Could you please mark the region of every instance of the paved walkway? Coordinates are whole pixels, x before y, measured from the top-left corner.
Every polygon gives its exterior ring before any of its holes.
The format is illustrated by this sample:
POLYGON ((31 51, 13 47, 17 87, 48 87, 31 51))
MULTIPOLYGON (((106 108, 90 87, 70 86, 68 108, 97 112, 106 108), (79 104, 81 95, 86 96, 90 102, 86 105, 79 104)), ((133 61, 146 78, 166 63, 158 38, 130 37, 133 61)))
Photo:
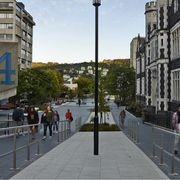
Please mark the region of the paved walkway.
POLYGON ((167 179, 167 176, 134 144, 121 132, 100 132, 100 156, 93 156, 93 133, 78 133, 73 136, 69 139, 55 148, 23 170, 11 179, 133 179, 167 179))

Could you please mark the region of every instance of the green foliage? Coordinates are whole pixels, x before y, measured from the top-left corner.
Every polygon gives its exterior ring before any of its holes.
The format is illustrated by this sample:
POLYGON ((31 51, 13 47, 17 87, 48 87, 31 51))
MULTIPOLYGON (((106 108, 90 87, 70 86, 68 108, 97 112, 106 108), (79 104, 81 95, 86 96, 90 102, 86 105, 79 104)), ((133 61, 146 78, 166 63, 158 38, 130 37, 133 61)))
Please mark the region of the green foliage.
POLYGON ((101 112, 105 112, 107 108, 105 98, 105 91, 104 84, 104 80, 101 76, 100 80, 99 91, 99 111, 101 112))
MULTIPOLYGON (((116 125, 115 124, 111 125, 107 123, 103 123, 105 124, 99 124, 99 131, 120 131, 119 127, 116 125)), ((94 124, 84 124, 80 129, 80 131, 87 132, 92 132, 94 129, 94 124)))
POLYGON ((80 76, 78 80, 76 80, 76 82, 78 85, 78 96, 82 98, 85 94, 89 94, 93 92, 94 82, 93 78, 88 77, 80 76))
POLYGON ((37 69, 30 69, 19 71, 18 77, 19 83, 18 81, 17 95, 13 98, 11 98, 15 101, 18 101, 25 100, 30 104, 39 104, 43 102, 45 102, 54 98, 58 97, 60 93, 60 91, 63 85, 62 86, 63 79, 61 75, 60 75, 58 71, 49 69, 44 70, 40 68, 35 68, 37 69))
POLYGON ((142 106, 138 103, 134 102, 132 102, 128 105, 127 110, 133 114, 138 117, 142 117, 143 110, 142 106))
POLYGON ((119 66, 117 65, 112 67, 108 73, 105 82, 105 88, 108 93, 109 94, 116 95, 117 99, 120 100, 121 103, 126 104, 131 101, 135 99, 135 73, 133 69, 128 67, 129 66, 119 66))

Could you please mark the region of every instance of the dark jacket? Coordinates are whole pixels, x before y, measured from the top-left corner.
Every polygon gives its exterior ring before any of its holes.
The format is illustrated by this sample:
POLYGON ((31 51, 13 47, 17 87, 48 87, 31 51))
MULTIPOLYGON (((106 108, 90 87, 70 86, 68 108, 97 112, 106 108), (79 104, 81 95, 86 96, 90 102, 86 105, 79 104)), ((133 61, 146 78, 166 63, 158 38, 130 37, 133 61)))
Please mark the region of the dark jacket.
POLYGON ((17 108, 13 111, 12 118, 14 121, 24 121, 24 113, 22 109, 18 108, 17 108))
POLYGON ((35 111, 30 112, 32 111, 28 112, 27 121, 28 119, 28 124, 38 124, 39 122, 39 118, 38 113, 39 112, 35 111))

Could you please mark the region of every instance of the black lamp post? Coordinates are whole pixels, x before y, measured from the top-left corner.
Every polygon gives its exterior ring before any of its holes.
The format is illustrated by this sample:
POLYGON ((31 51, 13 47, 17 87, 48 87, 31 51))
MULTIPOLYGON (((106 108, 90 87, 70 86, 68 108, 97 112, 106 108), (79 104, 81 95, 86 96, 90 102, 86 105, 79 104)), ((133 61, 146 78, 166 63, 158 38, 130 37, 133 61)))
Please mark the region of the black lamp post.
POLYGON ((93 4, 95 7, 95 109, 94 126, 94 155, 98 155, 99 153, 99 129, 98 125, 99 127, 98 116, 98 8, 101 4, 101 0, 93 0, 93 4))

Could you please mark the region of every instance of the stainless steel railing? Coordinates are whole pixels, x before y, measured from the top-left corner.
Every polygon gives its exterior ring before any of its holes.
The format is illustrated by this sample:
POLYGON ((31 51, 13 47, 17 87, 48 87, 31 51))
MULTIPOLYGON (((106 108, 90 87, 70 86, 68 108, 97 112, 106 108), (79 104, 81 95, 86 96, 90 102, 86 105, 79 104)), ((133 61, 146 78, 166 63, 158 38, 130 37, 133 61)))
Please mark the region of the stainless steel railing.
MULTIPOLYGON (((0 154, 0 162, 2 158, 11 154, 13 155, 12 158, 12 170, 17 170, 17 151, 27 148, 27 156, 26 160, 29 161, 30 161, 31 157, 31 146, 35 144, 37 144, 37 151, 36 155, 39 156, 41 155, 41 150, 40 145, 42 140, 42 136, 40 131, 41 129, 41 125, 43 124, 34 124, 30 125, 25 125, 12 127, 4 128, 0 128, 0 132, 6 132, 4 131, 12 132, 13 140, 13 149, 8 152, 6 152, 2 154, 0 154), (17 134, 18 130, 21 130, 21 132, 25 133, 27 138, 27 143, 24 145, 20 147, 17 147, 17 139, 19 139, 17 134), (30 127, 32 127, 33 126, 38 126, 38 130, 39 129, 37 133, 36 138, 35 140, 31 141, 31 132, 30 127)), ((64 141, 71 136, 71 123, 70 123, 66 120, 62 120, 64 121, 59 121, 58 128, 57 136, 54 136, 57 138, 57 142, 60 143, 64 141)), ((75 121, 75 131, 78 132, 80 128, 81 124, 81 118, 77 118, 75 121)))
MULTIPOLYGON (((179 163, 180 163, 180 158, 176 157, 174 153, 175 147, 174 139, 177 135, 180 139, 180 134, 178 133, 176 133, 169 129, 163 128, 159 126, 149 123, 144 123, 147 124, 151 128, 151 132, 149 136, 151 139, 152 144, 151 157, 159 159, 159 165, 162 166, 168 166, 167 158, 163 157, 165 156, 165 154, 170 157, 171 161, 170 166, 170 175, 177 175, 179 174, 175 171, 176 169, 175 164, 179 163), (173 138, 171 138, 172 142, 168 142, 169 144, 168 150, 165 146, 165 135, 167 135, 173 138), (159 153, 156 152, 158 151, 159 153)), ((126 123, 126 130, 125 132, 130 139, 135 143, 138 144, 142 143, 139 136, 140 132, 140 123, 138 120, 132 119, 134 120, 128 120, 126 123)))

